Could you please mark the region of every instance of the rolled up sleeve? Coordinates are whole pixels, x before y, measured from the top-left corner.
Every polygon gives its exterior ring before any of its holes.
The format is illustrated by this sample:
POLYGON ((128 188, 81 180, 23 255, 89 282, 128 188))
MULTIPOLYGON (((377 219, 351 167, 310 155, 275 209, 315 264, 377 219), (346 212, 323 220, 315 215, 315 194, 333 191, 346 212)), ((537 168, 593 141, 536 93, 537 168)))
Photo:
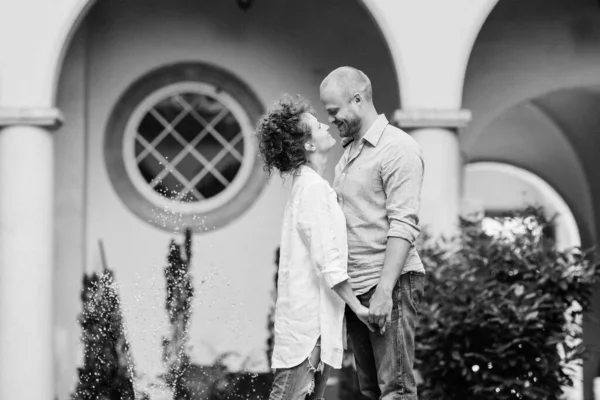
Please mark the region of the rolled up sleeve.
POLYGON ((420 234, 419 219, 418 215, 420 206, 421 191, 424 171, 424 162, 417 143, 411 146, 391 148, 387 153, 381 165, 381 173, 386 199, 386 208, 390 227, 387 236, 401 238, 413 244, 420 234))
POLYGON ((325 182, 319 182, 306 187, 299 201, 300 205, 298 216, 298 228, 303 241, 309 250, 312 260, 318 271, 323 277, 325 281, 330 288, 348 279, 346 260, 342 260, 341 253, 337 243, 333 228, 335 222, 329 205, 328 198, 330 189, 325 182))

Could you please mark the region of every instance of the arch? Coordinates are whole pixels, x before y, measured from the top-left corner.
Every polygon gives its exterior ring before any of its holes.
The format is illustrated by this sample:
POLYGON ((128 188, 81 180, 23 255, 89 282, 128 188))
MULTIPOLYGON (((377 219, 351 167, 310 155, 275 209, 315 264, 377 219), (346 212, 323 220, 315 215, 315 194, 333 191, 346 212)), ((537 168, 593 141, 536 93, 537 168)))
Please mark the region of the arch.
POLYGON ((472 52, 476 41, 485 23, 489 17, 491 13, 496 6, 500 0, 492 0, 487 3, 487 8, 482 9, 481 13, 477 15, 477 19, 471 26, 471 31, 470 31, 465 44, 464 63, 463 62, 464 67, 462 71, 461 80, 461 86, 463 89, 463 93, 461 93, 461 100, 464 95, 464 84, 466 77, 468 65, 471 58, 472 52))
MULTIPOLYGON (((57 48, 53 51, 53 55, 50 62, 51 68, 50 76, 51 78, 50 88, 51 104, 56 104, 61 72, 66 55, 72 40, 89 11, 98 0, 79 0, 76 6, 67 18, 63 27, 63 32, 58 36, 63 39, 58 40, 57 48)), ((402 75, 402 66, 398 49, 399 46, 394 45, 393 35, 390 28, 379 7, 376 0, 355 0, 361 5, 376 24, 392 59, 398 82, 397 92, 399 97, 402 95, 400 90, 402 75)))
POLYGON ((403 79, 406 75, 400 52, 400 47, 397 43, 391 28, 383 16, 383 12, 377 4, 377 0, 355 0, 360 3, 374 21, 376 24, 390 54, 393 62, 398 84, 397 89, 400 99, 400 104, 402 104, 402 95, 403 79))
POLYGON ((583 87, 549 92, 540 97, 532 98, 495 112, 494 117, 476 131, 465 132, 461 140, 461 145, 470 161, 498 161, 521 167, 537 173, 551 184, 571 206, 578 222, 583 243, 587 246, 592 244, 597 236, 596 230, 598 225, 595 193, 598 193, 596 157, 594 152, 595 144, 595 130, 599 120, 595 111, 600 103, 598 92, 583 87))
MULTIPOLYGON (((104 235, 103 228, 118 235, 135 230, 145 239, 111 245, 111 254, 140 255, 145 260, 127 261, 123 265, 154 265, 152 260, 163 256, 159 246, 166 232, 155 229, 131 214, 112 187, 101 152, 111 111, 122 93, 139 78, 157 68, 180 62, 203 62, 226 69, 248 85, 263 104, 269 103, 284 90, 302 93, 314 104, 318 101, 318 85, 314 80, 340 60, 366 59, 376 51, 378 58, 385 61, 385 65, 367 60, 366 65, 380 73, 371 80, 376 84, 389 84, 395 76, 394 66, 383 38, 368 13, 358 1, 336 0, 328 3, 334 6, 321 7, 334 16, 342 9, 352 10, 344 17, 362 23, 360 32, 347 32, 353 39, 360 34, 366 43, 374 45, 363 56, 345 52, 355 41, 343 45, 341 38, 331 37, 325 43, 342 44, 344 52, 307 40, 291 47, 289 37, 316 37, 314 33, 291 30, 280 21, 271 28, 281 35, 265 35, 263 21, 267 22, 274 14, 269 7, 261 9, 260 5, 270 4, 279 13, 291 9, 300 12, 302 17, 322 15, 301 2, 282 2, 278 0, 256 0, 256 7, 246 13, 235 9, 234 1, 205 3, 192 0, 183 0, 170 3, 159 0, 150 1, 158 7, 148 7, 148 1, 109 1, 103 2, 88 1, 71 29, 69 36, 71 43, 64 43, 64 60, 59 68, 58 106, 63 107, 68 123, 57 133, 61 140, 75 136, 81 143, 77 148, 61 147, 60 154, 73 154, 88 173, 81 179, 86 191, 83 200, 86 213, 78 215, 77 226, 87 226, 81 247, 82 259, 90 269, 96 264, 93 239, 104 235), (148 38, 157 36, 157 30, 182 39, 176 47, 157 52, 156 41, 148 38), (237 36, 258 25, 257 19, 261 23, 251 40, 239 41, 223 53, 221 43, 233 42, 237 36), (114 225, 99 214, 108 212, 115 221, 126 222, 131 227, 114 229, 114 225), (198 32, 208 32, 210 39, 219 35, 220 40, 207 40, 210 44, 198 43, 198 32), (141 28, 152 27, 153 23, 160 24, 150 36, 141 28), (97 189, 109 198, 108 202, 102 201, 95 194, 97 189), (135 23, 127 23, 131 15, 137 17, 135 23), (96 26, 102 29, 102 34, 96 36, 96 26), (247 21, 244 29, 236 22, 247 21), (127 54, 123 54, 123 49, 135 49, 127 54), (70 95, 69 88, 76 88, 74 95, 70 95), (72 68, 76 73, 70 74, 66 68, 72 68), (121 35, 124 31, 133 34, 128 36, 121 35), (309 84, 311 93, 304 93, 309 84), (256 49, 258 53, 246 56, 256 49), (109 25, 102 27, 108 19, 109 25)), ((230 275, 243 276, 233 270, 244 261, 264 266, 263 257, 271 252, 270 236, 280 224, 279 211, 287 192, 277 182, 265 189, 255 203, 243 216, 217 232, 207 219, 197 218, 193 226, 211 230, 204 236, 212 245, 203 249, 204 254, 230 275), (260 240, 244 252, 220 252, 231 241, 256 233, 257 229, 261 231, 260 240)), ((153 375, 160 365, 148 340, 137 347, 136 352, 153 375)), ((62 398, 66 395, 75 369, 73 357, 69 354, 64 359, 65 372, 58 383, 62 398)), ((235 338, 215 337, 215 342, 241 352, 256 345, 253 341, 242 343, 235 338)), ((255 322, 262 309, 265 295, 255 297, 248 305, 257 304, 249 314, 255 322)), ((389 110, 396 109, 399 97, 397 91, 384 93, 389 110)), ((74 352, 76 327, 69 326, 69 353, 74 352)), ((137 272, 134 267, 120 272, 122 279, 133 279, 137 272)), ((253 333, 256 328, 255 342, 261 341, 262 328, 252 324, 249 328, 253 333)), ((63 319, 74 320, 74 311, 65 310, 63 319)), ((72 297, 64 295, 60 304, 72 304, 72 297)), ((199 336, 205 334, 198 328, 190 334, 199 336)), ((329 33, 324 23, 318 32, 329 33)), ((67 271, 74 271, 77 266, 73 261, 67 271)), ((60 248, 65 249, 70 245, 63 241, 60 248)), ((285 17, 293 20, 298 14, 285 17)), ((142 308, 150 310, 146 303, 142 308)))
POLYGON ((595 50, 596 39, 600 33, 600 16, 595 5, 586 0, 560 1, 531 0, 527 2, 503 1, 497 3, 484 22, 473 44, 466 68, 463 94, 464 106, 473 112, 473 121, 465 131, 465 136, 477 133, 504 110, 529 99, 541 97, 552 92, 600 85, 597 72, 600 56, 595 50))
MULTIPOLYGON (((489 178, 503 176, 513 181, 514 185, 530 191, 529 193, 523 193, 523 201, 520 206, 526 206, 528 201, 537 203, 545 208, 548 212, 549 216, 556 215, 556 239, 558 248, 567 248, 581 245, 581 238, 579 228, 575 218, 569 206, 559 193, 547 181, 530 171, 510 164, 498 162, 485 162, 468 163, 465 168, 465 195, 479 198, 480 205, 484 208, 494 202, 496 207, 502 206, 502 200, 497 198, 497 194, 487 188, 474 188, 469 181, 469 178, 473 179, 475 175, 485 176, 489 178)), ((504 204, 509 207, 519 206, 518 203, 513 200, 505 199, 504 204)), ((493 178, 494 186, 499 186, 497 180, 493 178)))
POLYGON ((80 0, 73 9, 72 9, 63 26, 62 32, 58 36, 57 47, 53 52, 50 62, 51 70, 49 75, 51 80, 50 85, 50 101, 52 105, 57 105, 58 89, 59 89, 61 73, 67 53, 73 39, 86 16, 97 0, 80 0))

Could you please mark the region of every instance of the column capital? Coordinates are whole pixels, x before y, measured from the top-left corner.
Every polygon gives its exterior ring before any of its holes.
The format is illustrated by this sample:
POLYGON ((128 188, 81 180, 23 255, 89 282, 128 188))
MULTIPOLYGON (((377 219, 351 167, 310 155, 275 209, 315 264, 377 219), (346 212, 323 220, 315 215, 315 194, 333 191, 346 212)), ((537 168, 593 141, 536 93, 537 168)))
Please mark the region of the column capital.
POLYGON ((20 125, 44 127, 50 129, 56 129, 61 126, 63 119, 62 113, 56 108, 30 107, 0 107, 0 128, 9 126, 20 125))
POLYGON ((465 128, 471 120, 471 111, 466 109, 456 110, 432 109, 399 109, 394 112, 392 119, 394 124, 402 128, 465 128))

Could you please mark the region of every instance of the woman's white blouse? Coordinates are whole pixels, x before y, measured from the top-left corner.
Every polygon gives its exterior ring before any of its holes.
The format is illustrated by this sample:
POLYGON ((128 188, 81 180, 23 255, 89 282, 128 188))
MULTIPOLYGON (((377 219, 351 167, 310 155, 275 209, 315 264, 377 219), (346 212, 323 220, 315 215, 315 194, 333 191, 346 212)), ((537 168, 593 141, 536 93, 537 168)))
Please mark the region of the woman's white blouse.
POLYGON ((343 353, 343 327, 345 302, 330 288, 349 278, 347 271, 347 248, 346 225, 343 213, 337 202, 337 196, 326 180, 310 167, 301 166, 293 177, 291 195, 284 212, 281 241, 277 296, 274 327, 275 337, 274 350, 272 358, 272 368, 290 368, 298 365, 306 359, 314 348, 319 336, 321 339, 321 361, 335 368, 341 368, 343 353))

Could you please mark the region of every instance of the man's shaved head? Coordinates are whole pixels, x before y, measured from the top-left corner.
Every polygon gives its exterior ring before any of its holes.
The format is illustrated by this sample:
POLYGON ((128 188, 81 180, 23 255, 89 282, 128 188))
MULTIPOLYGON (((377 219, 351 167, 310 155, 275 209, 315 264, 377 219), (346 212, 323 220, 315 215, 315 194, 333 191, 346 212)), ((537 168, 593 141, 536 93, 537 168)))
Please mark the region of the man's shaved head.
POLYGON ((372 87, 369 78, 361 71, 355 68, 347 66, 340 67, 331 72, 322 82, 320 87, 321 93, 329 93, 344 94, 349 98, 358 93, 368 102, 372 102, 372 87))
POLYGON ((339 131, 342 138, 357 138, 359 134, 364 134, 363 122, 370 126, 373 119, 377 117, 377 113, 373 104, 372 97, 372 89, 370 79, 361 71, 353 67, 345 66, 333 70, 322 82, 320 88, 320 97, 323 104, 324 108, 328 115, 329 123, 335 125, 339 131))

